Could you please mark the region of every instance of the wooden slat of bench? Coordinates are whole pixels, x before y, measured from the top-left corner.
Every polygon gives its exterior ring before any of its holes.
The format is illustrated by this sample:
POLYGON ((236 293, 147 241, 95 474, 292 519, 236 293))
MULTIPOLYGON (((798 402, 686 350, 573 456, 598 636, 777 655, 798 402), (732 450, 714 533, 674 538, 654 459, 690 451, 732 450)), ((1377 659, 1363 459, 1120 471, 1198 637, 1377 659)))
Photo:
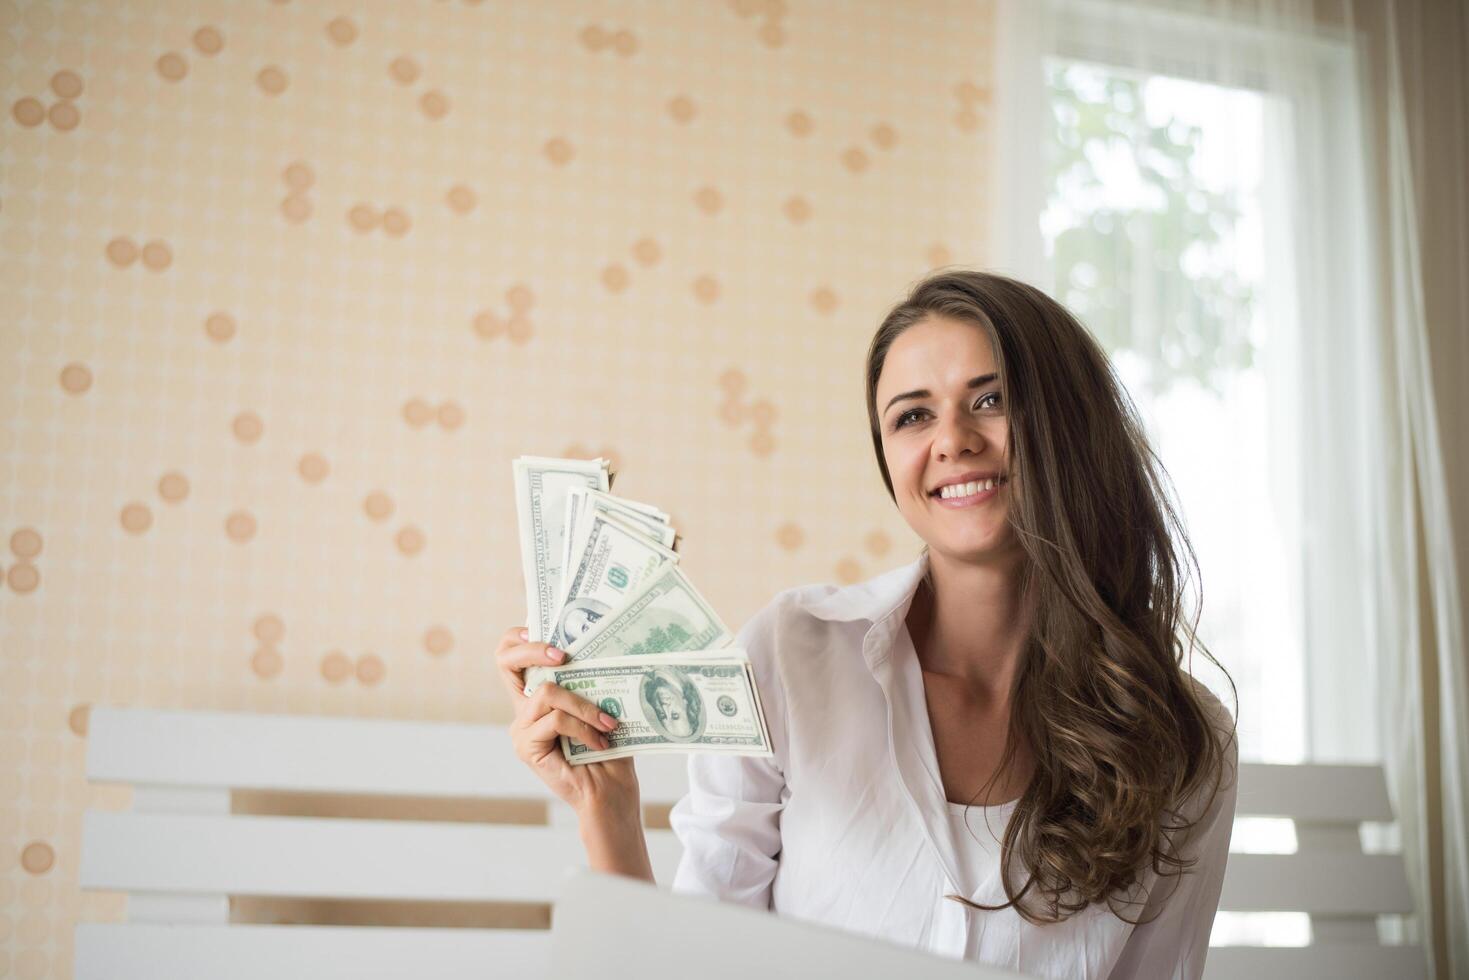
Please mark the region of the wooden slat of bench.
POLYGON ((1228 860, 1219 907, 1223 911, 1295 911, 1326 916, 1362 916, 1413 912, 1413 903, 1400 856, 1340 853, 1267 855, 1232 853, 1228 860))
POLYGON ((1231 946, 1211 947, 1206 960, 1204 980, 1261 980, 1265 978, 1288 977, 1292 980, 1423 980, 1426 976, 1426 961, 1422 950, 1417 947, 1348 944, 1282 948, 1231 946))
MULTIPOLYGON (((585 866, 584 850, 575 829, 457 823, 285 817, 115 813, 90 811, 84 814, 80 882, 82 888, 137 892, 464 901, 552 902, 566 869, 585 866)), ((681 848, 670 830, 649 830, 648 845, 657 881, 668 884, 676 867, 681 848)))
POLYGON ((1285 765, 1250 763, 1241 765, 1241 776, 1236 809, 1237 815, 1288 817, 1307 822, 1358 824, 1365 821, 1387 822, 1394 820, 1382 767, 1375 765, 1316 764, 1285 765))
POLYGON ((214 926, 178 926, 115 924, 79 924, 75 929, 74 980, 156 980, 160 977, 206 977, 212 980, 259 980, 263 977, 311 977, 315 980, 363 980, 411 977, 415 980, 462 980, 466 977, 546 977, 550 963, 549 931, 513 930, 246 925, 214 926))
MULTIPOLYGON (((549 799, 549 791, 513 754, 507 729, 501 726, 250 713, 97 707, 91 713, 86 768, 88 780, 146 785, 490 799, 549 799)), ((650 804, 673 803, 686 792, 686 755, 646 756, 637 761, 643 801, 650 804)))

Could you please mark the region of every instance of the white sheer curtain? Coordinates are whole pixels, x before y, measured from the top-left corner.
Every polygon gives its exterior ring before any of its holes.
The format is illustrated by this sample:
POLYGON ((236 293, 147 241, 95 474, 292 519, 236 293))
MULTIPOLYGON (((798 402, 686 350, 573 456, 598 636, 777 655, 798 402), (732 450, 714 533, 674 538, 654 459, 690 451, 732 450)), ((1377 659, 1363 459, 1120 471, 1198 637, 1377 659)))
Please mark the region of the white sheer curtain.
MULTIPOLYGON (((1268 509, 1254 511, 1277 522, 1282 587, 1292 615, 1274 620, 1280 632, 1270 649, 1235 649, 1233 660, 1267 680, 1241 708, 1242 747, 1256 734, 1254 757, 1277 761, 1382 761, 1388 773, 1406 861, 1422 909, 1434 909, 1407 936, 1448 952, 1438 975, 1469 976, 1469 789, 1464 785, 1469 701, 1465 691, 1465 645, 1446 466, 1434 393, 1421 250, 1424 194, 1421 135, 1413 137, 1412 87, 1434 84, 1407 52, 1421 51, 1428 18, 1402 16, 1409 3, 1366 3, 1357 0, 1001 0, 996 169, 995 266, 1057 290, 1039 219, 1055 196, 1043 155, 1049 118, 1046 59, 1257 94, 1259 139, 1238 146, 1240 174, 1259 161, 1258 278, 1249 316, 1266 334, 1260 347, 1267 413, 1265 472, 1238 474, 1240 481, 1269 480, 1268 509), (1271 655, 1300 657, 1302 743, 1280 751, 1290 727, 1270 724, 1260 710, 1280 681, 1267 672, 1271 655), (1443 861, 1443 886, 1434 902, 1429 858, 1443 861), (1435 917, 1447 935, 1430 936, 1435 917), (1437 707, 1438 728, 1424 730, 1437 707)), ((1174 316, 1165 281, 1179 269, 1152 269, 1134 291, 1164 298, 1128 321, 1174 316)), ((1207 627, 1222 558, 1200 546, 1207 627)), ((1468 238, 1460 175, 1458 204, 1460 258, 1468 238)), ((1236 594, 1247 618, 1256 612, 1245 583, 1236 594)), ((1457 145, 1463 149, 1465 120, 1459 116, 1457 145)))

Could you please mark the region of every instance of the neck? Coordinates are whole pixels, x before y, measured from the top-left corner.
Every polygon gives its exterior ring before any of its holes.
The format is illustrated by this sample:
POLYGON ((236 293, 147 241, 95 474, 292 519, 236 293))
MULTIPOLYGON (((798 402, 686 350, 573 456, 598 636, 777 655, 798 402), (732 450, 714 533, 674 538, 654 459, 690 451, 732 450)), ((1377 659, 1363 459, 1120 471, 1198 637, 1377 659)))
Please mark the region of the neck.
POLYGON ((1009 701, 1029 626, 1020 581, 1021 564, 1016 560, 979 564, 962 562, 930 550, 928 579, 920 585, 907 619, 923 670, 964 680, 981 699, 1002 705, 1009 701))

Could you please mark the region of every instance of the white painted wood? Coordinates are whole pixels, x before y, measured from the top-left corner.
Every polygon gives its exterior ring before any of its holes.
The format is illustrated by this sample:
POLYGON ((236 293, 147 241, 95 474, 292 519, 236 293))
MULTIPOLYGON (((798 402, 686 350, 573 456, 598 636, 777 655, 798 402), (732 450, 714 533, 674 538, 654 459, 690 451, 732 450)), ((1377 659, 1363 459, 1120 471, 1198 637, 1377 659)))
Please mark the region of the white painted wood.
MULTIPOLYGON (((232 815, 212 816, 91 812, 84 813, 80 885, 85 888, 132 892, 432 900, 551 902, 564 869, 585 866, 584 850, 574 829, 461 823, 232 815)), ((649 852, 658 881, 670 881, 681 849, 671 831, 648 831, 649 852)))
POLYGON ((131 892, 127 897, 126 913, 127 921, 137 923, 165 923, 228 924, 230 911, 228 895, 222 894, 207 895, 201 894, 153 893, 131 892))
POLYGON ((905 980, 1037 980, 1036 976, 988 964, 965 962, 914 950, 909 946, 767 913, 710 898, 667 894, 628 878, 583 872, 571 878, 558 894, 551 932, 551 977, 608 980, 780 980, 898 978, 905 980))
MULTIPOLYGON (((488 901, 552 901, 564 869, 585 864, 574 818, 514 756, 504 727, 387 720, 97 707, 92 711, 87 763, 89 780, 133 784, 133 813, 87 812, 84 821, 80 885, 129 893, 129 925, 78 925, 76 977, 204 976, 241 979, 297 975, 334 977, 499 975, 542 976, 550 963, 543 932, 228 924, 228 895, 488 901), (239 815, 229 813, 232 789, 478 800, 546 800, 549 826, 239 815)), ((1229 911, 1298 911, 1311 915, 1314 945, 1301 949, 1213 948, 1206 980, 1259 980, 1264 977, 1423 977, 1425 968, 1421 949, 1377 946, 1377 915, 1414 912, 1400 857, 1361 854, 1361 823, 1393 820, 1379 766, 1242 764, 1237 815, 1295 819, 1300 853, 1288 855, 1231 854, 1220 907, 1229 911)), ((675 803, 687 786, 685 756, 638 759, 643 802, 656 806, 675 803)), ((680 848, 669 831, 650 831, 648 844, 660 883, 670 882, 680 848)))
POLYGON ((1205 962, 1204 980, 1273 980, 1278 977, 1293 980, 1410 980, 1427 977, 1426 960, 1421 948, 1406 946, 1381 946, 1366 944, 1342 946, 1315 946, 1284 948, 1247 947, 1212 947, 1205 962))
MULTIPOLYGON (((501 726, 249 713, 96 707, 91 714, 86 769, 90 781, 153 785, 494 799, 548 799, 551 793, 514 755, 506 728, 501 726)), ((643 802, 672 803, 684 794, 686 783, 686 756, 668 755, 637 759, 643 802)))
POLYGON ((1335 918, 1313 914, 1310 918, 1312 945, 1374 944, 1379 941, 1378 927, 1376 917, 1335 918))
POLYGON ((1335 917, 1413 911, 1413 903, 1399 855, 1302 854, 1285 855, 1231 854, 1228 861, 1219 908, 1226 911, 1298 911, 1335 917))
POLYGON ((1361 853, 1363 849, 1360 827, 1354 824, 1326 824, 1296 820, 1295 825, 1298 851, 1304 853, 1310 852, 1335 853, 1361 853))
POLYGON ((206 788, 171 786, 157 786, 144 784, 133 787, 132 810, 139 812, 226 814, 230 812, 231 794, 229 788, 206 788))
POLYGON ((1392 821, 1393 816, 1381 766, 1324 764, 1288 765, 1247 763, 1240 766, 1241 774, 1236 809, 1237 815, 1278 816, 1319 823, 1357 824, 1366 821, 1392 821))
POLYGON ((74 980, 158 980, 162 978, 208 978, 212 980, 268 980, 306 976, 317 980, 463 980, 470 978, 530 980, 549 976, 549 932, 544 930, 249 925, 213 926, 158 926, 82 924, 75 929, 74 980))

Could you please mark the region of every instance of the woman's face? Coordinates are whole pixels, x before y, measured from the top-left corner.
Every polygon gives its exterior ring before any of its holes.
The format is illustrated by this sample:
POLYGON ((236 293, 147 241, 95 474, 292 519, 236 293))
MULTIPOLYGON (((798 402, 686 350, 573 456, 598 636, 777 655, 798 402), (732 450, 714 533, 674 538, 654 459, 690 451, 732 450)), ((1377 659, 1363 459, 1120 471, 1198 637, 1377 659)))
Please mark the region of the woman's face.
POLYGON ((928 544, 931 552, 970 562, 1009 556, 1020 551, 1019 541, 1007 520, 1008 499, 1007 420, 995 358, 986 332, 980 326, 933 315, 902 332, 889 348, 875 392, 884 453, 897 504, 906 521, 928 544), (948 489, 962 494, 943 499, 940 488, 957 480, 963 483, 948 489))

